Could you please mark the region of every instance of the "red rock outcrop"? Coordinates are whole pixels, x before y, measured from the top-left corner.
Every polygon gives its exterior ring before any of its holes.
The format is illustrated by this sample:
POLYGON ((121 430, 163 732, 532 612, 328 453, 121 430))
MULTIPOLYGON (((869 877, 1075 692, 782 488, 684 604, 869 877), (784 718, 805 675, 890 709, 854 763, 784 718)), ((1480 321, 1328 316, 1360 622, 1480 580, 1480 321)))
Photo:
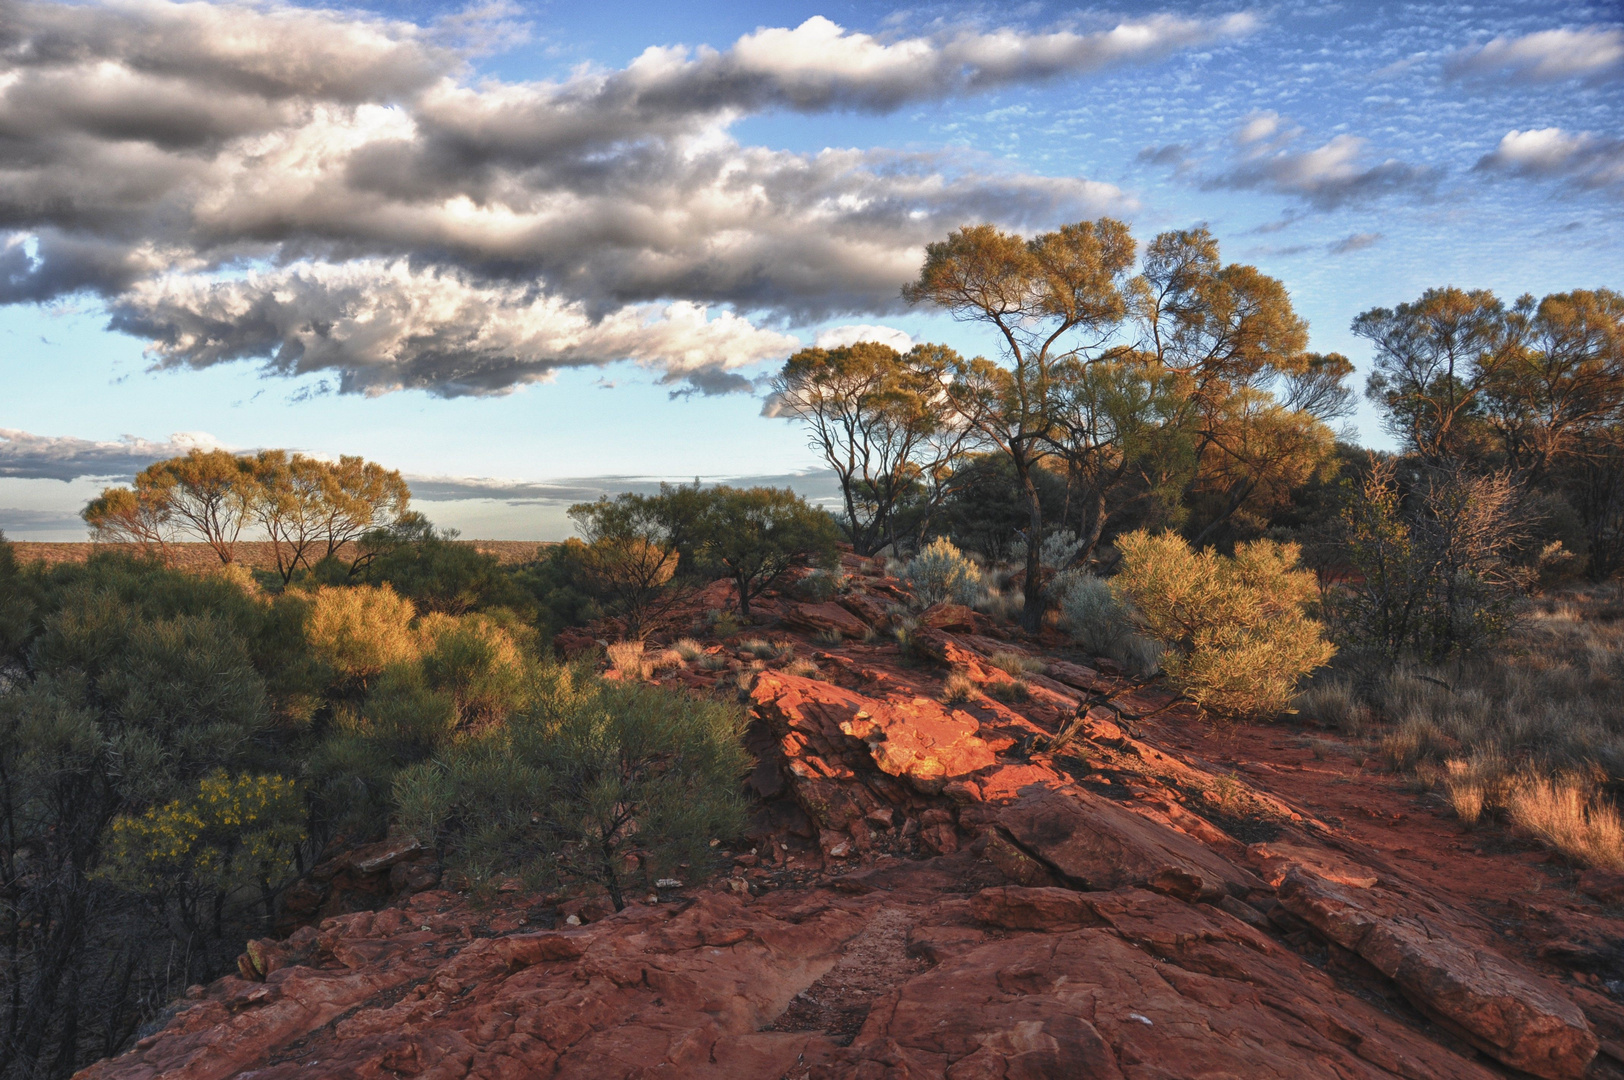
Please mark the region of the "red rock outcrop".
MULTIPOLYGON (((1541 932, 1523 944, 1450 889, 1408 871, 1269 784, 1267 767, 1206 762, 1194 749, 1195 714, 1164 690, 1130 685, 1092 657, 1052 654, 1014 628, 991 630, 984 616, 939 607, 910 636, 906 658, 892 642, 857 642, 907 593, 869 560, 845 559, 854 586, 829 604, 765 597, 759 616, 775 636, 800 632, 819 677, 787 673, 787 649, 768 661, 714 646, 706 669, 666 669, 659 679, 697 693, 750 689, 757 823, 727 878, 616 913, 511 891, 488 903, 434 886, 435 857, 407 837, 335 857, 303 884, 306 924, 283 939, 251 942, 234 976, 192 990, 166 1027, 80 1075, 89 1080, 290 1080, 294 1077, 509 1077, 860 1080, 1203 1077, 1480 1080, 1513 1069, 1552 1080, 1624 1076, 1624 1013, 1609 989, 1624 921, 1549 905, 1524 912, 1541 932), (994 651, 1028 652, 1046 662, 1026 702, 939 697, 950 669, 989 681, 994 651), (343 913, 354 902, 383 908, 343 913)), ((1605 904, 1624 896, 1620 881, 1592 872, 1580 884, 1605 904)), ((726 603, 728 587, 711 589, 695 610, 726 603)))

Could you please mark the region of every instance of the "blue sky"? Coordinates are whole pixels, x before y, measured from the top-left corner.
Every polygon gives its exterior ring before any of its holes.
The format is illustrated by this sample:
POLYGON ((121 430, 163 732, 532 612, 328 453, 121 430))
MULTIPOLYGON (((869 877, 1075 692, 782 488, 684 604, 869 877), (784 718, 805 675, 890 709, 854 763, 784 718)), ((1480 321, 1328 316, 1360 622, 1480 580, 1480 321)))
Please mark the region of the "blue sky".
MULTIPOLYGON (((824 493, 815 461, 792 423, 763 417, 755 381, 799 344, 875 332, 987 351, 993 343, 895 299, 928 241, 971 219, 1029 232, 1104 213, 1127 219, 1142 242, 1160 230, 1207 223, 1230 258, 1283 279, 1320 350, 1368 358, 1347 327, 1356 313, 1447 283, 1516 295, 1624 285, 1624 31, 1615 6, 1574 4, 970 5, 523 4, 475 9, 410 2, 344 10, 142 2, 20 5, 0 12, 0 29, 25 44, 0 62, 0 528, 16 539, 77 539, 83 500, 147 460, 194 444, 364 454, 414 477, 429 515, 474 537, 558 538, 569 500, 658 478, 759 478, 824 493)), ((1383 441, 1368 408, 1355 417, 1363 441, 1383 441)))

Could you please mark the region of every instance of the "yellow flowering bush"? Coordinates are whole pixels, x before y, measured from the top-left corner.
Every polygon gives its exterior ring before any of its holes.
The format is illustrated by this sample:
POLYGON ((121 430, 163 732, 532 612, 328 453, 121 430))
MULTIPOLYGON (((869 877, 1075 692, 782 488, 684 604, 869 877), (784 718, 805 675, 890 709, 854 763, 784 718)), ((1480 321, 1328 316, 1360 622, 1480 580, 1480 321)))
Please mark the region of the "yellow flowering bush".
POLYGON ((137 891, 176 881, 223 890, 275 881, 292 872, 294 850, 305 839, 303 797, 297 781, 278 775, 231 775, 218 771, 200 780, 195 792, 135 815, 118 816, 111 823, 100 877, 137 891))

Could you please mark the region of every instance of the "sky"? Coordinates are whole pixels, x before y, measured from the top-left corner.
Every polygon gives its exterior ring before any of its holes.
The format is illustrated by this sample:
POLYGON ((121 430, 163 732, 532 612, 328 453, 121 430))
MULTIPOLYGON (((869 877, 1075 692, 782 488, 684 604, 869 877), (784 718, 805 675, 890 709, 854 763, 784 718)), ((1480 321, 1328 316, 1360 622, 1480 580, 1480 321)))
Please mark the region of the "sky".
MULTIPOLYGON (((570 503, 667 479, 786 484, 816 500, 832 488, 796 422, 764 415, 764 380, 797 348, 862 340, 935 341, 994 356, 994 340, 899 298, 931 241, 983 220, 1026 235, 1104 215, 1128 221, 1141 244, 1166 228, 1210 227, 1226 260, 1253 264, 1284 282, 1317 350, 1345 352, 1365 374, 1369 351, 1348 329, 1356 314, 1450 284, 1515 296, 1624 285, 1624 24, 1616 4, 1488 3, 1045 4, 495 3, 469 7, 408 0, 352 8, 153 0, 74 4, 0 0, 0 531, 17 540, 82 540, 81 506, 150 462, 197 446, 363 455, 406 474, 420 510, 471 538, 561 539, 570 503)), ((1367 403, 1351 423, 1367 446, 1387 439, 1367 403)))

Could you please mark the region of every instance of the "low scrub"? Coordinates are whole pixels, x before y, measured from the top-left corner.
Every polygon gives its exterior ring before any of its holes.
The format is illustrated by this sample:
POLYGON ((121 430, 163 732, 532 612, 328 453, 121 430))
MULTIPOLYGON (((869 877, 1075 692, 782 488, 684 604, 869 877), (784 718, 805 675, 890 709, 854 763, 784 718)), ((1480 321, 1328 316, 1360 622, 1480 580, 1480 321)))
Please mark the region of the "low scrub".
POLYGON ((975 604, 983 592, 983 580, 981 572, 974 562, 947 539, 939 538, 923 548, 902 568, 902 575, 911 586, 918 604, 925 606, 943 602, 952 602, 969 606, 975 604))
POLYGON ((740 780, 752 763, 741 745, 746 715, 736 706, 692 698, 640 683, 605 683, 573 668, 548 671, 532 707, 500 727, 460 741, 435 758, 399 775, 393 789, 401 825, 442 847, 452 863, 478 881, 508 873, 534 880, 600 884, 620 909, 628 892, 674 874, 680 863, 701 869, 710 859, 711 840, 736 836, 745 825, 740 780))
POLYGON ((1067 572, 1058 575, 1050 587, 1060 622, 1079 646, 1093 655, 1113 659, 1134 674, 1148 676, 1160 670, 1163 645, 1138 634, 1131 610, 1113 590, 1109 582, 1084 572, 1067 572))
POLYGON ((1587 865, 1624 871, 1624 821, 1615 805, 1597 795, 1594 784, 1579 776, 1561 776, 1552 778, 1529 778, 1518 784, 1511 792, 1507 807, 1512 823, 1533 834, 1568 857, 1587 865))
POLYGON ((1298 568, 1298 547, 1262 540, 1238 546, 1232 558, 1208 550, 1197 553, 1177 534, 1136 532, 1118 539, 1123 565, 1110 587, 1118 600, 1130 606, 1146 634, 1167 648, 1162 664, 1175 685, 1196 702, 1225 714, 1268 717, 1286 709, 1301 678, 1330 661, 1335 650, 1308 611, 1318 596, 1313 573, 1298 568))

